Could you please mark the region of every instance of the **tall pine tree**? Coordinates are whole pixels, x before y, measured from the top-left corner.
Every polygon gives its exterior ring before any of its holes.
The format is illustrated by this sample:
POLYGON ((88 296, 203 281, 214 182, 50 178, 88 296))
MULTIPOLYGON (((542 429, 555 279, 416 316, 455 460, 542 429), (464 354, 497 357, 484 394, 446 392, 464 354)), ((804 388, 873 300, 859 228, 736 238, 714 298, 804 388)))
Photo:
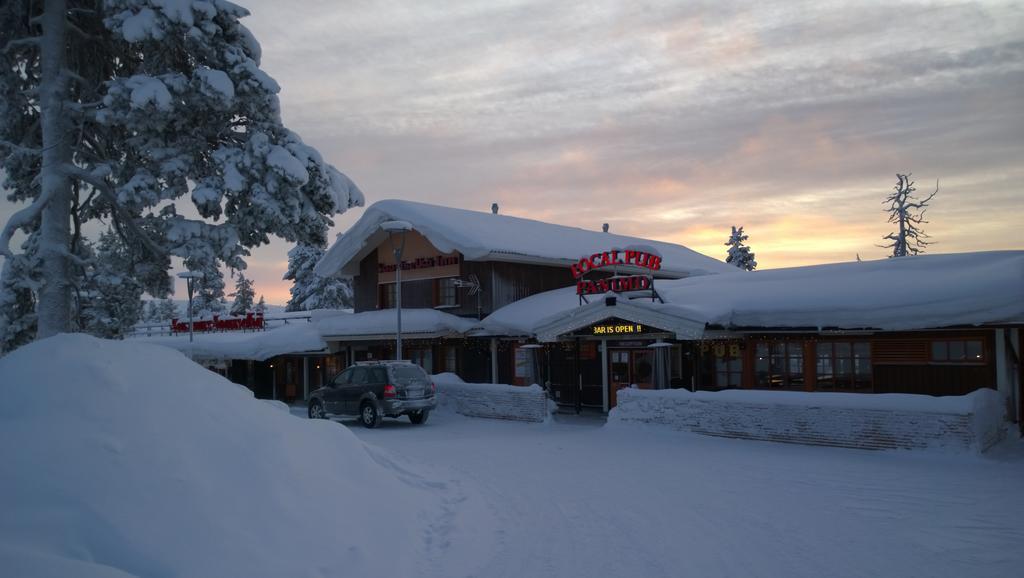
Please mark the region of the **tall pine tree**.
POLYGON ((229 295, 235 298, 230 310, 231 316, 244 316, 247 312, 252 311, 255 297, 253 282, 245 277, 243 272, 239 271, 235 281, 235 291, 229 295))
POLYGON ((743 227, 732 226, 732 231, 729 239, 725 244, 728 248, 726 262, 746 271, 753 271, 757 266, 755 255, 745 243, 749 236, 744 233, 743 227))
MULTIPOLYGON (((357 187, 281 124, 277 83, 259 68, 261 48, 240 20, 247 10, 227 1, 171 2, 164 0, 11 0, 0 4, 0 166, 11 201, 27 203, 0 231, 0 253, 11 259, 10 239, 18 229, 38 236, 39 287, 35 290, 39 337, 72 329, 72 294, 89 268, 77 260, 84 224, 97 218, 113 224, 133 254, 131 265, 166 275, 174 255, 205 269, 226 265, 241 270, 248 249, 269 242, 271 234, 293 242, 324 243, 331 216, 364 201, 357 187), (194 206, 194 211, 179 211, 186 202, 194 206)), ((164 297, 159 287, 145 287, 153 296, 164 297)))

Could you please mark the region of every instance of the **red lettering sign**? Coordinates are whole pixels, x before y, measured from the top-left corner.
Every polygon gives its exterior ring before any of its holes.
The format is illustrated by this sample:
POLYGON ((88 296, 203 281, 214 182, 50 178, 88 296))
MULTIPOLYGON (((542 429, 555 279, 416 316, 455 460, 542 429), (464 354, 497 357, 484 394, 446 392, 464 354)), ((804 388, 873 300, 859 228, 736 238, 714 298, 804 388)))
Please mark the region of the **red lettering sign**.
POLYGON ((583 257, 576 263, 570 266, 571 272, 578 281, 588 272, 599 269, 619 265, 630 265, 654 271, 661 270, 661 257, 644 251, 630 250, 621 251, 617 250, 612 250, 583 257))
POLYGON ((582 295, 601 294, 609 292, 618 293, 651 289, 652 285, 652 280, 650 276, 644 275, 633 275, 631 276, 623 276, 594 280, 581 279, 577 281, 577 294, 582 295))

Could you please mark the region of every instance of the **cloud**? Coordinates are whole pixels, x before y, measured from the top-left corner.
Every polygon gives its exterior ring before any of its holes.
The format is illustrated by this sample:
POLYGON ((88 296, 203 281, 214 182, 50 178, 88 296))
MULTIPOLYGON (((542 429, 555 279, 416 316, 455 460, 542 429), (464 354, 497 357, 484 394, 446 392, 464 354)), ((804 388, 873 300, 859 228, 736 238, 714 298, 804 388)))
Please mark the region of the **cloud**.
MULTIPOLYGON (((656 2, 454 1, 445 3, 304 1, 301 5, 262 0, 243 2, 253 12, 246 22, 264 47, 263 67, 281 83, 284 121, 359 184, 369 200, 403 198, 486 211, 494 200, 508 213, 594 229, 608 221, 615 231, 689 243, 720 257, 718 242, 732 224, 745 224, 763 267, 883 255, 874 245, 887 231, 879 202, 899 172, 913 172, 924 189, 941 178, 941 190, 930 213, 935 252, 1024 247, 1010 223, 1024 221, 1024 114, 1024 10, 1015 2, 656 2)), ((277 240, 249 260, 277 267, 288 247, 277 240)), ((339 232, 361 214, 357 209, 337 219, 339 232)))

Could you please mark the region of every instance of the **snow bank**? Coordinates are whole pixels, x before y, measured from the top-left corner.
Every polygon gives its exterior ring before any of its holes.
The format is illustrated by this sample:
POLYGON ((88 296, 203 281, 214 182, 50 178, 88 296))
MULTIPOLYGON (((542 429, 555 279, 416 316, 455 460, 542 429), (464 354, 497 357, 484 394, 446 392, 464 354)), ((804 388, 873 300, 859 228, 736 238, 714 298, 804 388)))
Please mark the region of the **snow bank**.
POLYGON ((0 469, 0 566, 8 576, 244 576, 415 575, 431 537, 426 521, 441 515, 441 505, 414 474, 396 465, 383 451, 365 446, 346 428, 333 422, 298 419, 168 349, 132 341, 113 342, 80 335, 62 335, 25 346, 0 360, 0 469))
POLYGON ((453 373, 443 373, 432 376, 438 392, 438 405, 443 410, 449 410, 465 416, 535 422, 545 422, 549 416, 547 395, 539 385, 519 386, 500 384, 467 383, 453 373))
POLYGON ((715 436, 868 449, 936 449, 983 452, 1005 435, 1005 397, 994 390, 982 389, 963 396, 936 397, 904 394, 866 394, 751 391, 691 392, 684 390, 649 390, 625 389, 618 392, 618 405, 609 414, 609 424, 644 423, 667 425, 674 429, 715 436))

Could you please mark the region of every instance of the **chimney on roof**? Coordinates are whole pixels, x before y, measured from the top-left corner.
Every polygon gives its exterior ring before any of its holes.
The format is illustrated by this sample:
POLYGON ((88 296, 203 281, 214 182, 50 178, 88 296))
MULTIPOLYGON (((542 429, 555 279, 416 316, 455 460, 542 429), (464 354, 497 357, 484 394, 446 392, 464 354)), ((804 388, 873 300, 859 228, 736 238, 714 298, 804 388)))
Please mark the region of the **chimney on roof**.
POLYGON ((499 205, 496 203, 492 203, 491 208, 492 215, 493 214, 498 214, 499 209, 499 205))
POLYGON ((609 224, 607 223, 603 223, 602 226, 602 231, 606 233, 609 231, 609 224))

